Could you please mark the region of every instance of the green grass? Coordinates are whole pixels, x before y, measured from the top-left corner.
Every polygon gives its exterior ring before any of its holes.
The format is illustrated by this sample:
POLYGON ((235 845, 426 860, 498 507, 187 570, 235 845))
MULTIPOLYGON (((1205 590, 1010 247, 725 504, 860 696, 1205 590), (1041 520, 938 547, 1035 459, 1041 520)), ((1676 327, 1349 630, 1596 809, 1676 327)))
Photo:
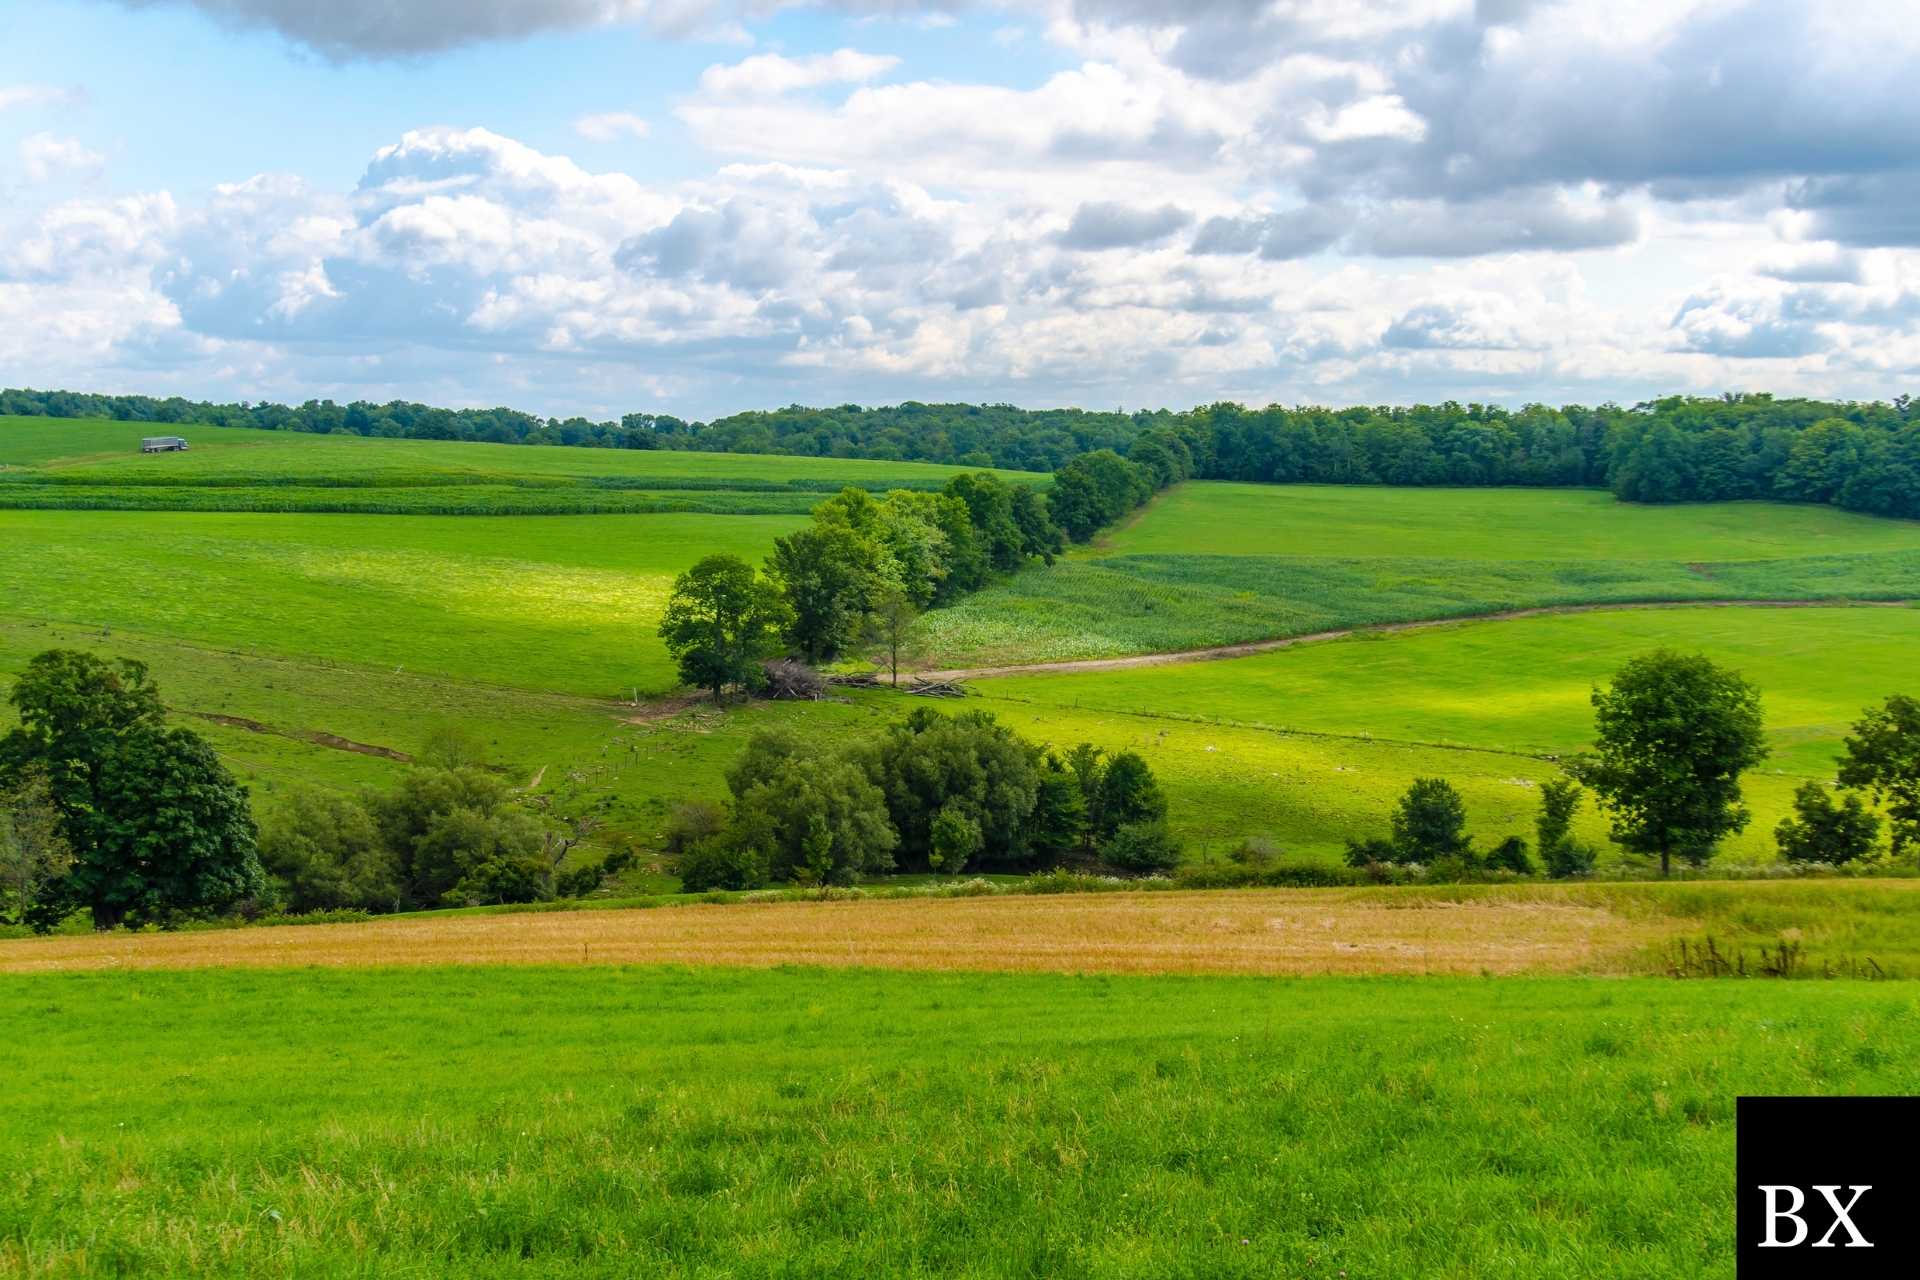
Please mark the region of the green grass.
POLYGON ((665 691, 677 682, 671 663, 655 633, 674 576, 703 556, 727 551, 758 563, 777 536, 801 525, 803 517, 675 515, 545 518, 0 511, 0 579, 9 583, 5 616, 135 631, 211 647, 424 672, 536 690, 606 697, 665 691))
MULTIPOLYGON (((35 509, 246 511, 475 515, 576 514, 693 511, 720 514, 804 514, 826 494, 849 484, 873 490, 938 487, 963 468, 906 462, 394 440, 197 426, 160 428, 150 424, 0 417, 0 508, 35 509), (161 432, 184 434, 192 446, 186 453, 140 455, 139 438, 161 432)), ((1014 483, 1045 483, 1032 473, 999 472, 1014 483)))
MULTIPOLYGON (((1592 745, 1590 690, 1631 657, 1663 645, 1704 653, 1743 672, 1762 688, 1773 758, 1745 780, 1754 822, 1726 844, 1722 856, 1743 863, 1774 858, 1773 831, 1802 779, 1832 779, 1843 736, 1864 709, 1890 693, 1914 690, 1913 654, 1920 650, 1920 609, 1734 609, 1603 612, 1472 624, 1405 633, 1373 634, 1223 661, 1064 675, 1025 675, 973 682, 983 706, 1060 744, 1085 739, 1140 751, 1170 786, 1176 827, 1205 850, 1217 851, 1246 835, 1266 835, 1307 856, 1333 857, 1347 835, 1384 834, 1389 807, 1415 776, 1445 775, 1466 794, 1473 834, 1486 844, 1514 834, 1531 837, 1537 783, 1558 773, 1552 759, 1592 745)), ((1604 825, 1589 805, 1580 824, 1587 838, 1604 847, 1604 825)))
POLYGON ((1920 1088, 1920 993, 1912 984, 1526 980, 1231 980, 575 969, 149 974, 17 978, 0 987, 0 1035, 33 1051, 10 1058, 0 1108, 0 1270, 19 1275, 418 1276, 1509 1277, 1723 1277, 1732 1275, 1734 1100, 1741 1093, 1913 1093, 1920 1088))
POLYGON ((1766 559, 1920 549, 1920 522, 1887 520, 1819 506, 1744 503, 1644 506, 1622 503, 1603 491, 1558 489, 1432 489, 1190 482, 1165 493, 1141 516, 1102 539, 1090 554, 1276 555, 1318 557, 1406 556, 1410 553, 1462 559, 1513 560, 1712 560, 1766 559))

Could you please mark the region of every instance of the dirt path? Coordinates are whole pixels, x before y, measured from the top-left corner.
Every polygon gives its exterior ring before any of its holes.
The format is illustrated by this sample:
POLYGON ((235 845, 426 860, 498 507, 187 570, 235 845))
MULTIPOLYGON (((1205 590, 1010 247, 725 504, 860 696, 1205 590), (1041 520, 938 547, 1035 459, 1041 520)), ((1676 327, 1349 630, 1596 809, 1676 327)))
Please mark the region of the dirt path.
POLYGON ((414 759, 410 754, 387 747, 356 742, 324 731, 287 729, 246 718, 216 713, 189 710, 183 713, 207 721, 256 733, 283 737, 333 749, 382 758, 409 764, 414 759))
POLYGON ((1916 602, 1904 600, 1876 601, 1842 600, 1724 600, 1605 603, 1535 607, 1423 620, 1342 628, 1288 637, 1182 651, 1108 658, 1083 659, 920 672, 916 674, 926 680, 953 681, 1023 675, 1062 674, 1130 669, 1238 658, 1366 633, 1390 633, 1439 627, 1465 623, 1608 611, 1717 608, 1907 608, 1916 602))

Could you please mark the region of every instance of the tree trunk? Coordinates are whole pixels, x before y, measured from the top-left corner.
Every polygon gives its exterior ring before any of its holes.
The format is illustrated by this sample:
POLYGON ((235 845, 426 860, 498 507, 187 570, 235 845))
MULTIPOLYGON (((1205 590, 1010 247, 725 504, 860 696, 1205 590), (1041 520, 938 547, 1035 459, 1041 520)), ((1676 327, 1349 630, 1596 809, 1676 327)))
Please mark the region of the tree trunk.
POLYGON ((1661 876, 1664 880, 1670 876, 1670 851, 1663 847, 1660 852, 1661 866, 1661 876))

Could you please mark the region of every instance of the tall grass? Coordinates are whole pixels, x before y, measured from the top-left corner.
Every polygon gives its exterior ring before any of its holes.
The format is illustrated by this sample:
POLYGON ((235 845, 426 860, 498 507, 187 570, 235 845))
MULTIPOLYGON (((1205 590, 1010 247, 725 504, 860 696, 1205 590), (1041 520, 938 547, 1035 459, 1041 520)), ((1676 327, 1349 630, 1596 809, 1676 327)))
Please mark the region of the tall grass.
POLYGON ((61 975, 0 984, 0 1032, 12 1046, 0 1109, 0 1272, 17 1275, 593 1277, 1261 1277, 1723 1277, 1732 1275, 1734 1100, 1740 1094, 1920 1092, 1920 1026, 1911 985, 1447 980, 1153 979, 625 969, 61 975))

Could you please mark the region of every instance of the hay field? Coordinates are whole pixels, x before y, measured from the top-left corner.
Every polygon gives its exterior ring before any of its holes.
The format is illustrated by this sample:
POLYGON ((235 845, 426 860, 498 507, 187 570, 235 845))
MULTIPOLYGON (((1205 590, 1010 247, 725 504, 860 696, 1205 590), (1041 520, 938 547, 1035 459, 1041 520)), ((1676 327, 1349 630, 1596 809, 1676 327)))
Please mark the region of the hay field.
POLYGON ((1861 959, 1871 952, 1883 968, 1898 972, 1920 946, 1894 921, 1920 910, 1920 881, 1814 885, 1783 884, 1150 892, 702 904, 657 908, 429 915, 365 923, 58 937, 0 942, 0 972, 230 968, 659 964, 1077 973, 1327 975, 1657 973, 1668 943, 1713 934, 1728 946, 1771 941, 1790 929, 1824 959, 1861 959))

